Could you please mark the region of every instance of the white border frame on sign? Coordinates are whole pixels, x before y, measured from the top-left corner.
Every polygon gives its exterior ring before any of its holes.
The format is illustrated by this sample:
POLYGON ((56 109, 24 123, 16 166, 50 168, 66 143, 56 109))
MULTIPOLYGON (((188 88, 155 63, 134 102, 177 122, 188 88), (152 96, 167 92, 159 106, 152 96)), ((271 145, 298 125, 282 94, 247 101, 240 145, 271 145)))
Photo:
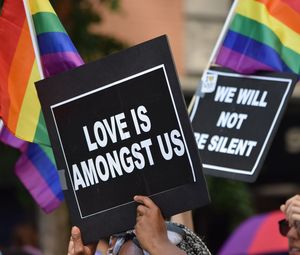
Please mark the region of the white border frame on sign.
MULTIPOLYGON (((246 78, 257 79, 262 80, 277 81, 289 83, 287 85, 287 87, 283 97, 282 98, 277 111, 270 128, 257 159, 250 173, 248 170, 236 169, 225 167, 215 165, 207 164, 204 163, 204 159, 202 157, 202 164, 204 168, 220 171, 232 173, 235 173, 247 175, 253 175, 262 156, 262 154, 264 150, 274 128, 274 126, 282 109, 284 103, 289 91, 290 91, 292 82, 292 79, 284 78, 262 76, 250 75, 245 75, 229 73, 211 70, 210 69, 207 73, 219 74, 223 76, 235 77, 246 78)), ((192 120, 193 120, 195 113, 196 115, 197 110, 195 110, 191 119, 192 120)), ((197 104, 194 109, 198 109, 198 106, 199 102, 198 100, 197 104)))
MULTIPOLYGON (((182 128, 178 114, 173 96, 167 75, 164 64, 162 64, 146 70, 125 78, 103 86, 96 89, 71 98, 66 100, 50 106, 51 111, 55 125, 56 130, 59 140, 60 144, 63 154, 65 162, 71 182, 74 194, 79 212, 82 219, 107 211, 123 206, 127 204, 133 203, 133 201, 126 203, 113 207, 106 209, 87 215, 82 215, 82 213, 74 187, 71 176, 67 158, 65 154, 64 148, 58 128, 57 123, 53 109, 66 104, 95 93, 109 88, 120 84, 124 82, 161 68, 163 69, 171 98, 173 106, 176 116, 178 124, 180 128, 181 134, 183 138, 185 147, 189 161, 193 177, 193 181, 196 182, 196 179, 194 169, 189 151, 187 146, 185 137, 182 128)), ((169 191, 167 190, 161 192, 151 195, 151 196, 163 193, 169 191)))

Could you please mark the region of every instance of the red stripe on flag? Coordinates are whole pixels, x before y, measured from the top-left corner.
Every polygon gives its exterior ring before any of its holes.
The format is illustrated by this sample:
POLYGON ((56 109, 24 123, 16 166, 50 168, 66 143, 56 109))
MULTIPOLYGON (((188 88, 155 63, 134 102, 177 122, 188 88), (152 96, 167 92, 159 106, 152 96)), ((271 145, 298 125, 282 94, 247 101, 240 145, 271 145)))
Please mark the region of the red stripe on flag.
POLYGON ((26 19, 23 5, 22 1, 4 1, 2 12, 0 19, 0 40, 1 44, 0 53, 0 103, 1 101, 0 110, 0 114, 4 119, 8 117, 8 113, 10 106, 10 101, 8 93, 8 77, 11 64, 13 60, 22 30, 22 28, 26 19))
POLYGON ((297 12, 300 13, 300 7, 299 0, 281 0, 292 8, 297 12))
MULTIPOLYGON (((294 8, 291 4, 292 2, 295 3, 295 1, 287 0, 257 0, 256 1, 263 3, 266 7, 271 16, 272 16, 290 28, 295 31, 295 32, 300 34, 300 7, 294 8), (290 2, 289 4, 286 2, 290 2)), ((299 4, 299 0, 297 0, 298 2, 298 6, 299 4)))

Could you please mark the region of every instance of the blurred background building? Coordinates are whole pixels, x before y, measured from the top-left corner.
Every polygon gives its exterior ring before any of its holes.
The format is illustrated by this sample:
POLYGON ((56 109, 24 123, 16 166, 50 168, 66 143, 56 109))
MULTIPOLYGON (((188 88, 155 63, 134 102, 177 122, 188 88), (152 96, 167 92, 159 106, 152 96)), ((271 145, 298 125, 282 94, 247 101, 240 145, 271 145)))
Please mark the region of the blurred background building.
MULTIPOLYGON (((186 101, 188 105, 195 91, 203 71, 207 66, 211 54, 228 13, 232 0, 153 0, 149 1, 127 0, 111 1, 118 7, 111 10, 109 1, 89 0, 62 0, 51 1, 62 22, 77 48, 84 58, 87 46, 79 45, 81 40, 76 37, 76 30, 79 31, 79 23, 84 24, 84 19, 75 24, 71 21, 75 16, 69 15, 74 8, 93 11, 95 15, 99 14, 101 19, 82 29, 92 34, 97 34, 114 39, 109 41, 115 46, 112 51, 86 56, 86 61, 106 55, 121 48, 126 48, 164 34, 168 36, 178 74, 186 101)), ((300 86, 298 85, 289 104, 260 175, 255 183, 249 184, 211 177, 207 177, 208 184, 212 200, 212 205, 193 211, 195 229, 208 245, 214 255, 235 226, 243 219, 254 213, 278 209, 279 205, 288 197, 300 191, 300 175, 299 171, 300 153, 300 86)), ((23 217, 39 226, 41 243, 46 254, 66 254, 66 244, 69 233, 69 224, 64 205, 52 215, 46 215, 39 211, 13 175, 13 165, 18 153, 1 144, 0 149, 0 202, 7 210, 1 209, 0 213, 0 246, 9 244, 9 229, 23 217), (13 199, 15 207, 7 208, 13 199), (51 246, 59 246, 55 251, 51 246), (14 199, 11 194, 16 194, 14 199)), ((89 41, 88 33, 84 40, 89 41)))

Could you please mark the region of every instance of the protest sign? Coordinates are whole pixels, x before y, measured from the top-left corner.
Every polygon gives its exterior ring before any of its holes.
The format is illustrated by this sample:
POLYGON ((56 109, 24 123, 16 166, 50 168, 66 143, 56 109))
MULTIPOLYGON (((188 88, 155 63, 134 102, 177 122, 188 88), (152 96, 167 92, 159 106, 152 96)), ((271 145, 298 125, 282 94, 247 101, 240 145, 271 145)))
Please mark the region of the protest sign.
POLYGON ((136 217, 136 204, 132 197, 137 194, 150 196, 161 209, 165 217, 206 204, 209 200, 199 155, 178 81, 166 37, 162 36, 94 62, 37 83, 38 92, 58 167, 65 178, 65 193, 73 222, 82 229, 84 242, 90 242, 106 236, 133 228, 136 217))
POLYGON ((213 67, 207 71, 197 92, 199 99, 194 106, 190 115, 197 145, 202 160, 204 171, 206 174, 249 182, 253 182, 257 177, 277 129, 298 77, 292 74, 278 73, 263 73, 252 75, 241 75, 227 69, 217 67, 213 67))

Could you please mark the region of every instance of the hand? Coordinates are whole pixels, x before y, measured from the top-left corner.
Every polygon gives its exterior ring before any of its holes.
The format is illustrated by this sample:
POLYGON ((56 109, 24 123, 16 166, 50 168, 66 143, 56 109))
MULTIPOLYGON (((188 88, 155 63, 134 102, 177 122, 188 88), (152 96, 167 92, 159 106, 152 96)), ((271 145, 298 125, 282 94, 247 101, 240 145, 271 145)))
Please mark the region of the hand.
POLYGON ((137 237, 142 248, 152 255, 162 255, 160 254, 168 255, 187 254, 181 250, 175 245, 170 242, 167 235, 167 230, 164 219, 159 208, 156 205, 150 198, 143 196, 135 196, 134 199, 137 202, 141 204, 137 208, 137 215, 135 229, 135 233, 137 237))
POLYGON ((286 203, 280 206, 281 211, 286 214, 286 218, 289 222, 289 226, 294 226, 298 225, 296 223, 300 221, 300 195, 296 195, 286 201, 286 203))
POLYGON ((83 244, 81 236, 80 229, 79 228, 74 226, 71 231, 71 237, 69 242, 68 251, 68 255, 94 255, 96 248, 96 244, 92 244, 85 246, 83 244))

